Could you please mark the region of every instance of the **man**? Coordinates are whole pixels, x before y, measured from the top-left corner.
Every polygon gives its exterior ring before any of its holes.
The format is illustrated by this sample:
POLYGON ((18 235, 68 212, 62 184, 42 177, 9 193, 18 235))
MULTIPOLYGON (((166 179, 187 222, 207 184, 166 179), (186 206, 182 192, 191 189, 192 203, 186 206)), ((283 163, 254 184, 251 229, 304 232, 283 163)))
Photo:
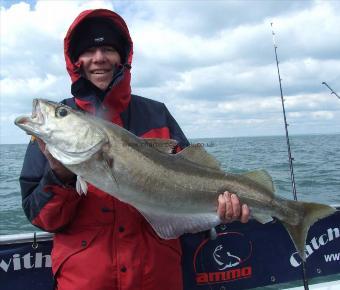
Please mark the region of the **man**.
MULTIPOLYGON (((31 222, 45 231, 55 232, 52 254, 52 267, 56 282, 56 289, 67 290, 85 289, 94 290, 134 289, 153 290, 159 289, 168 290, 182 290, 181 251, 179 240, 164 240, 159 238, 139 212, 127 204, 121 202, 90 184, 87 195, 79 196, 75 189, 75 176, 47 152, 42 141, 29 143, 20 179, 24 211, 31 222)), ((131 94, 130 81, 131 77, 130 72, 133 50, 132 42, 126 24, 120 16, 110 10, 99 9, 83 11, 75 20, 68 30, 64 43, 66 65, 72 81, 71 90, 73 97, 62 101, 71 107, 89 112, 124 127, 140 137, 171 138, 178 141, 178 151, 189 144, 182 131, 164 104, 131 94)), ((226 193, 218 198, 218 213, 223 221, 228 222, 238 219, 245 223, 249 217, 249 208, 245 205, 241 206, 237 196, 226 193)))

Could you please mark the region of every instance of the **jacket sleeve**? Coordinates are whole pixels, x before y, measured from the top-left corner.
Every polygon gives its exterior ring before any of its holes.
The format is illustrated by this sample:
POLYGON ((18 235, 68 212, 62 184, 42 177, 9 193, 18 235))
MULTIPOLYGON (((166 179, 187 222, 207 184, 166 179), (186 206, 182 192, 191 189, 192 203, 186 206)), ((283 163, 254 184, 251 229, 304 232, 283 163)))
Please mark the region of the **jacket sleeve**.
POLYGON ((43 230, 53 232, 57 231, 66 225, 71 221, 73 216, 76 211, 76 206, 81 199, 77 193, 74 187, 67 187, 62 184, 54 174, 50 167, 48 162, 35 141, 31 141, 27 148, 19 181, 20 183, 22 198, 22 205, 25 213, 30 222, 43 230))
POLYGON ((170 137, 175 140, 178 141, 178 146, 176 149, 177 152, 190 145, 190 144, 180 127, 177 122, 171 114, 165 106, 165 108, 167 116, 167 121, 168 127, 170 131, 170 137))

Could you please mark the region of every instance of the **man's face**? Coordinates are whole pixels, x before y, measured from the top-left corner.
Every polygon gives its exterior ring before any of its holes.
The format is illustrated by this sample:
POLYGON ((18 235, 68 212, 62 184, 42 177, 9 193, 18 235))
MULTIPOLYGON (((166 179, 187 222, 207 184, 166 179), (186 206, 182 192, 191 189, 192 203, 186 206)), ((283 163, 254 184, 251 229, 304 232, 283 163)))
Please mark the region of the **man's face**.
POLYGON ((112 79, 118 65, 121 64, 121 59, 119 54, 113 47, 109 46, 101 46, 99 47, 92 47, 88 49, 79 56, 78 60, 81 64, 81 67, 86 78, 99 88, 102 90, 108 89, 107 88, 112 79))

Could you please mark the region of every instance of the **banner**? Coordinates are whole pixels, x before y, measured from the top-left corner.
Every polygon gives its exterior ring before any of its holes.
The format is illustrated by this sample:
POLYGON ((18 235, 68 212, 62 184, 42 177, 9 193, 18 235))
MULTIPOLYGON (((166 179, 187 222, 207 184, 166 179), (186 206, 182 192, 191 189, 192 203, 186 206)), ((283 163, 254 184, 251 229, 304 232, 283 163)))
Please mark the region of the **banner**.
MULTIPOLYGON (((222 285, 227 289, 247 289, 287 282, 302 280, 302 261, 284 227, 277 220, 263 225, 253 220, 246 224, 234 223, 217 227, 218 238, 212 241, 207 234, 186 235, 181 238, 184 255, 183 262, 184 290, 220 290, 222 285)), ((308 279, 312 278, 340 273, 340 212, 337 213, 314 224, 309 231, 306 244, 306 266, 308 279)))
MULTIPOLYGON (((301 259, 297 253, 286 231, 279 221, 275 221, 263 225, 253 220, 246 224, 242 224, 237 222, 217 227, 218 238, 212 241, 207 233, 201 233, 193 235, 184 235, 181 239, 183 251, 183 268, 184 290, 250 289, 267 285, 273 285, 302 279, 302 272, 301 259)), ((26 240, 22 243, 2 244, 0 238, 0 290, 52 290, 54 283, 51 270, 51 258, 50 253, 52 246, 52 241, 39 241, 36 248, 33 243, 26 240)), ((306 250, 307 261, 306 265, 308 279, 340 273, 340 213, 336 212, 335 214, 318 222, 312 226, 307 237, 306 250)))
POLYGON ((29 243, 16 244, 0 245, 0 290, 53 290, 53 282, 54 284, 51 268, 51 258, 50 254, 52 246, 52 241, 46 241, 42 242, 37 242, 37 244, 29 243))

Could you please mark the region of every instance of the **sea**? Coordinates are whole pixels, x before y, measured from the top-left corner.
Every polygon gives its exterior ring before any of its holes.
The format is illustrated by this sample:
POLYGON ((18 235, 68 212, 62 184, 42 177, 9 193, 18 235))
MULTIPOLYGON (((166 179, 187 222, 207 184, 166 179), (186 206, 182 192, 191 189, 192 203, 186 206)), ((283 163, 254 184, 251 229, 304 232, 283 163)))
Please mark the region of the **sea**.
MULTIPOLYGON (((290 136, 291 155, 294 159, 293 166, 297 196, 298 200, 320 202, 333 205, 340 205, 340 133, 329 135, 298 135, 290 136)), ((290 165, 287 150, 287 142, 285 136, 268 136, 262 137, 214 138, 192 139, 190 142, 202 146, 220 162, 221 166, 226 172, 239 173, 261 169, 266 170, 272 177, 276 190, 276 194, 286 198, 293 199, 290 165)), ((27 145, 2 145, 0 147, 0 235, 23 233, 40 231, 29 223, 22 209, 19 178, 27 145)))

